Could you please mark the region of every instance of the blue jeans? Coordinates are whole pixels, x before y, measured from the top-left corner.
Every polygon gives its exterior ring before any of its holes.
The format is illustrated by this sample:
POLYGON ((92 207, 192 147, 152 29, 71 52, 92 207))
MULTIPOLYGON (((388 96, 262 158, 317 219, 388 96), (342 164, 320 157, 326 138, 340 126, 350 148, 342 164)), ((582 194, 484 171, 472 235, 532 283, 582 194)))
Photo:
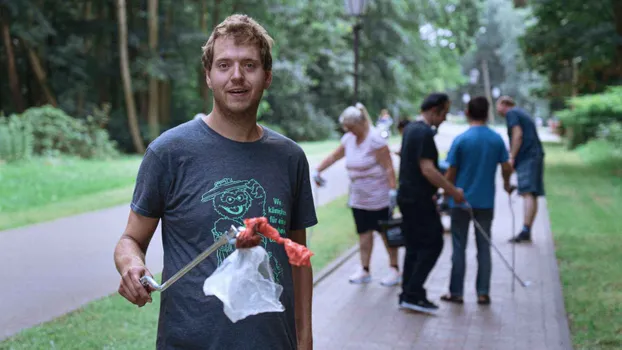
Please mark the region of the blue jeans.
MULTIPOLYGON (((452 296, 463 296, 464 292, 464 279, 466 267, 465 254, 469 228, 471 221, 470 213, 467 210, 459 208, 453 208, 451 214, 452 248, 453 248, 452 259, 452 267, 449 291, 452 296)), ((477 295, 489 295, 491 274, 492 269, 491 262, 491 249, 490 245, 484 236, 474 227, 476 233, 475 237, 477 249, 477 257, 478 265, 476 283, 476 289, 477 295)), ((490 238, 490 231, 494 214, 492 209, 473 209, 474 216, 490 238)))

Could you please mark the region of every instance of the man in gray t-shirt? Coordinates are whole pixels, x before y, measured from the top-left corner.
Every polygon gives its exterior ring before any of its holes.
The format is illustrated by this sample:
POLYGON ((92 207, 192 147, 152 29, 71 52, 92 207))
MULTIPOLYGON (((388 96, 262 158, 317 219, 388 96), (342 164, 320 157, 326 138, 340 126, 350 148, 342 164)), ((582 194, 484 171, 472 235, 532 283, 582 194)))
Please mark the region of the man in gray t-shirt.
MULTIPOLYGON (((169 278, 203 251, 232 226, 243 226, 243 219, 263 216, 284 236, 302 244, 306 243, 305 229, 317 223, 309 177, 309 166, 303 150, 291 140, 271 130, 256 124, 256 111, 263 90, 269 86, 271 74, 265 62, 271 60, 261 56, 263 39, 269 50, 271 41, 261 34, 261 27, 246 16, 235 15, 230 17, 215 29, 203 51, 209 87, 214 91, 214 110, 209 115, 194 119, 167 131, 149 145, 139 170, 127 228, 115 251, 115 262, 122 277, 119 293, 140 307, 151 300, 147 290, 140 285, 139 277, 150 274, 144 266, 144 254, 158 223, 161 219, 164 256, 163 281, 169 278), (243 26, 258 36, 255 44, 240 44, 234 39, 243 26)), ((310 349, 312 345, 311 318, 312 273, 310 268, 291 266, 283 246, 263 237, 261 244, 268 253, 276 282, 284 286, 281 298, 285 311, 252 315, 233 324, 224 314, 222 301, 213 296, 204 296, 203 283, 235 248, 232 244, 222 247, 162 293, 157 340, 157 349, 310 349)))

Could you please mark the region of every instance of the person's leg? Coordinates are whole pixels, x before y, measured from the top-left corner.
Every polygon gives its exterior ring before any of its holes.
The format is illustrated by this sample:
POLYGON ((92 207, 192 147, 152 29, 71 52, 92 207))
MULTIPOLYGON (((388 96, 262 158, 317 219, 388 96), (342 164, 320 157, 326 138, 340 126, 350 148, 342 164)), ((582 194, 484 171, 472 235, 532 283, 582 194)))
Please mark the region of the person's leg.
POLYGON ((413 272, 410 278, 408 286, 409 295, 415 303, 420 302, 424 302, 428 303, 426 292, 423 286, 429 274, 433 268, 443 248, 443 229, 439 214, 430 200, 430 204, 420 209, 420 220, 424 220, 419 230, 416 234, 416 249, 417 259, 413 268, 413 272))
MULTIPOLYGON (((477 257, 478 265, 476 281, 476 292, 479 298, 477 302, 486 304, 489 302, 490 288, 490 282, 492 269, 491 254, 491 248, 490 243, 476 227, 475 234, 477 249, 477 257)), ((491 230, 494 213, 494 209, 481 209, 474 211, 474 216, 484 230, 489 239, 492 239, 492 235, 491 230)))
POLYGON ((512 238, 509 242, 518 243, 531 241, 531 229, 538 209, 537 200, 537 196, 539 192, 539 186, 541 175, 541 168, 538 164, 538 160, 533 158, 522 160, 516 169, 518 184, 518 192, 523 199, 524 213, 524 217, 523 226, 519 234, 512 238))
POLYGON ((451 214, 452 251, 452 264, 449 290, 450 294, 442 298, 444 301, 461 301, 463 296, 464 282, 464 278, 466 266, 466 259, 465 254, 467 242, 470 219, 470 215, 466 210, 459 208, 453 208, 451 214))
POLYGON ((411 299, 408 287, 409 286, 411 277, 414 271, 414 266, 417 260, 417 246, 414 237, 416 233, 416 224, 417 214, 412 205, 400 204, 400 210, 402 214, 403 221, 402 222, 401 229, 404 236, 405 246, 405 252, 403 264, 402 289, 402 292, 399 297, 399 302, 405 301, 411 299))
POLYGON ((371 254, 373 249, 373 231, 370 230, 363 233, 359 234, 359 239, 360 255, 361 265, 365 271, 369 272, 369 267, 371 258, 371 254))
POLYGON ((359 235, 359 252, 361 263, 360 268, 351 275, 349 279, 350 283, 367 283, 371 281, 371 276, 369 272, 369 266, 373 244, 373 232, 369 230, 366 218, 366 213, 364 210, 353 208, 352 210, 356 226, 357 232, 359 235))

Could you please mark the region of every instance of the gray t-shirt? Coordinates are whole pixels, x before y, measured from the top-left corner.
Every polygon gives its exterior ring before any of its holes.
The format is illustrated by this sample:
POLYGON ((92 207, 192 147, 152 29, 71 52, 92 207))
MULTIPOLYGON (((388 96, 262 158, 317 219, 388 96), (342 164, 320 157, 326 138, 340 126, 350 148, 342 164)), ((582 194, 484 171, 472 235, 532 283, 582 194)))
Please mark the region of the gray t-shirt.
MULTIPOLYGON (((265 127, 262 138, 255 142, 242 143, 230 140, 213 131, 202 119, 195 119, 167 131, 149 145, 139 170, 131 209, 142 216, 161 218, 164 257, 163 282, 169 278, 202 252, 233 225, 242 226, 244 218, 264 216, 285 237, 289 230, 305 229, 317 223, 309 177, 309 166, 305 154, 295 142, 265 127)), ((263 237, 262 244, 267 251, 276 281, 284 287, 281 299, 285 312, 258 314, 233 323, 224 315, 222 302, 214 296, 205 296, 202 289, 205 280, 235 248, 228 244, 213 254, 162 293, 157 342, 157 349, 296 349, 296 339, 292 270, 283 246, 263 237)))

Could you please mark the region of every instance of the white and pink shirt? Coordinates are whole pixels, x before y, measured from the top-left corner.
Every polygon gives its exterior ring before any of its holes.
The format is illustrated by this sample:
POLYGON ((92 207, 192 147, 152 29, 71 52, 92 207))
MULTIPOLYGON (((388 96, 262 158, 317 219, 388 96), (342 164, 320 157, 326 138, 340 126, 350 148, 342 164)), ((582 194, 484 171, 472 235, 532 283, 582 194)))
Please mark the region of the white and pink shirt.
POLYGON ((371 128, 366 138, 359 144, 357 144, 356 136, 350 132, 346 133, 341 139, 341 143, 345 149, 346 167, 351 181, 349 201, 349 206, 353 208, 368 210, 377 210, 386 208, 390 205, 388 193, 390 189, 387 173, 380 163, 376 159, 377 150, 387 145, 386 139, 382 138, 375 128, 371 128))

